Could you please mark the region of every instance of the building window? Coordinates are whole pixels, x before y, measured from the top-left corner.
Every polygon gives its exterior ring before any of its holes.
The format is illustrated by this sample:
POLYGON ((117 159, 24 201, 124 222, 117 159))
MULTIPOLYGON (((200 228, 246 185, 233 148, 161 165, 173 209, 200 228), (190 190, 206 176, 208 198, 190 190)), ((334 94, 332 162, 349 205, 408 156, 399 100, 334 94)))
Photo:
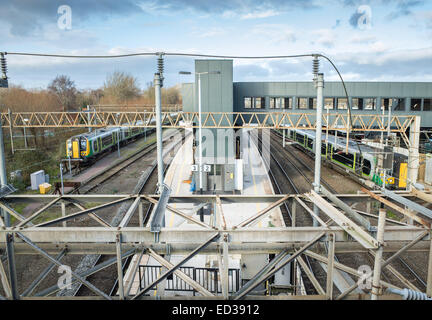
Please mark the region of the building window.
POLYGON ((244 108, 248 108, 248 109, 252 108, 252 98, 250 97, 244 97, 244 108))
POLYGON ((424 99, 423 102, 423 111, 432 111, 432 99, 424 99))
POLYGON ((363 110, 363 98, 352 98, 352 109, 355 110, 363 110))
POLYGON ((270 100, 270 108, 273 109, 284 109, 285 107, 285 98, 281 97, 271 97, 270 100))
POLYGON ((265 98, 263 97, 254 97, 254 106, 256 109, 260 109, 265 108, 265 98))
POLYGON ((345 98, 337 98, 337 109, 342 110, 346 110, 347 108, 347 99, 345 98))
POLYGON ((385 110, 385 111, 389 110, 389 107, 392 107, 393 104, 395 99, 389 98, 384 98, 382 99, 381 100, 381 110, 385 110))
POLYGON ((324 108, 326 109, 330 109, 330 110, 334 109, 334 98, 325 98, 324 101, 324 108))
POLYGON ((265 108, 265 98, 263 97, 244 97, 244 108, 248 109, 253 108, 262 109, 260 108, 265 108))
POLYGON ((309 109, 316 109, 317 105, 317 99, 315 98, 309 98, 309 109))
POLYGON ((421 99, 411 99, 411 103, 410 110, 413 111, 421 111, 421 99))
POLYGON ((284 103, 284 108, 287 109, 292 109, 292 98, 288 97, 284 98, 285 102, 284 103))
POLYGON ((308 98, 298 98, 298 101, 297 105, 298 109, 307 109, 308 107, 308 98))
POLYGON ((375 110, 376 108, 376 98, 367 98, 365 99, 364 100, 364 109, 367 110, 375 110))
POLYGON ((405 99, 403 98, 396 98, 398 99, 393 99, 393 109, 396 111, 405 111, 405 99))

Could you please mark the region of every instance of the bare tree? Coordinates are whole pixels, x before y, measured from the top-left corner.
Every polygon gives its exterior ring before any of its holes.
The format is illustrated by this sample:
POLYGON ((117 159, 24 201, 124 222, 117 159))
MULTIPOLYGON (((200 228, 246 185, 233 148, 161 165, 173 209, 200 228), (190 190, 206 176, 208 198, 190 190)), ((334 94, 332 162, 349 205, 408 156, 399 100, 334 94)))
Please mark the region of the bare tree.
POLYGON ((76 98, 77 90, 74 82, 68 76, 64 75, 58 75, 50 84, 48 87, 48 90, 56 95, 62 105, 64 111, 72 109, 75 107, 76 98))
POLYGON ((117 103, 123 103, 129 100, 136 98, 140 96, 140 90, 138 86, 138 80, 131 75, 123 72, 116 71, 108 75, 104 85, 104 94, 109 97, 117 103))

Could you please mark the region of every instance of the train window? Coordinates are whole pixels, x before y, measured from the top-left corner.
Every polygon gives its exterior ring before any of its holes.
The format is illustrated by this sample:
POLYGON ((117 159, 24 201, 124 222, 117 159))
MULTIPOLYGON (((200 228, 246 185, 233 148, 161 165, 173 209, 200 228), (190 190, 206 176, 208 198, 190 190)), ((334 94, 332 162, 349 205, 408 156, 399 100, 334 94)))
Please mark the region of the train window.
POLYGON ((369 160, 365 159, 363 159, 362 173, 366 175, 370 175, 371 169, 371 164, 369 160))
POLYGON ((80 145, 81 150, 86 150, 87 148, 87 140, 84 138, 82 138, 80 142, 81 146, 80 145))
POLYGON ((347 99, 345 98, 337 98, 337 109, 342 110, 340 109, 345 110, 347 109, 347 99))
POLYGON ((421 99, 411 99, 411 105, 410 110, 413 111, 421 111, 421 99))
POLYGON ((398 99, 392 99, 394 100, 393 103, 394 108, 392 108, 396 111, 405 111, 405 99, 401 98, 396 98, 398 99))
POLYGON ((308 98, 298 98, 297 102, 298 102, 297 104, 297 108, 300 109, 307 109, 308 107, 308 98))
POLYGON ((326 145, 324 142, 321 146, 321 153, 322 155, 326 155, 326 145))
POLYGON ((309 149, 313 149, 313 140, 311 138, 307 137, 307 146, 309 149))
POLYGON ((252 98, 250 97, 244 97, 244 108, 252 108, 252 98))
POLYGON ((352 109, 355 110, 363 110, 363 98, 352 98, 352 109))
POLYGON ((284 100, 284 109, 292 109, 292 98, 288 97, 284 98, 285 102, 284 100))
POLYGON ((302 134, 298 134, 297 132, 296 136, 296 140, 302 144, 304 144, 304 136, 302 134))
POLYGON ((423 111, 432 111, 432 99, 424 99, 423 104, 423 111))
POLYGON ((354 159, 354 155, 349 153, 347 155, 344 150, 340 149, 336 149, 333 153, 333 160, 334 160, 342 164, 351 168, 353 168, 354 159))
POLYGON ((334 98, 325 98, 324 101, 324 108, 327 109, 331 110, 334 109, 334 98))
POLYGON ((92 141, 93 146, 93 150, 95 153, 99 151, 99 149, 98 144, 96 139, 92 141))
POLYGON ((375 110, 376 108, 376 98, 367 98, 365 99, 364 100, 364 109, 367 110, 375 110))
POLYGON ((104 148, 113 144, 113 138, 111 134, 109 135, 108 135, 102 138, 102 147, 104 148))

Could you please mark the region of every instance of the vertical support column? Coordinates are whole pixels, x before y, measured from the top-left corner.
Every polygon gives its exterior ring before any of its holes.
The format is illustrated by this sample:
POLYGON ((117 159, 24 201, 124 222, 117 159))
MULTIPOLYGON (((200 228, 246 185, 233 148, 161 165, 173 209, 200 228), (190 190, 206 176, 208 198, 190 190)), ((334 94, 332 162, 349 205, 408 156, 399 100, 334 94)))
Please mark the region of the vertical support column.
POLYGON ((12 113, 10 109, 8 109, 8 113, 10 121, 10 125, 9 128, 11 144, 11 150, 13 156, 14 154, 14 148, 13 137, 12 120, 12 113))
POLYGON ((157 151, 157 159, 158 181, 158 189, 159 193, 162 193, 163 185, 163 168, 162 145, 163 144, 162 137, 162 125, 161 102, 161 76, 159 73, 155 73, 154 78, 155 91, 156 119, 156 129, 157 151))
POLYGON ((116 249, 117 263, 118 283, 118 287, 120 300, 124 300, 124 285, 122 265, 121 250, 121 233, 116 234, 116 249))
MULTIPOLYGON (((19 296, 17 288, 17 282, 15 262, 15 258, 13 242, 13 234, 7 232, 6 237, 6 248, 8 260, 9 273, 11 290, 12 290, 12 298, 16 300, 19 299, 19 296)), ((7 177, 6 168, 5 155, 3 135, 3 131, 2 126, 0 121, 0 186, 7 185, 7 177)), ((0 213, 4 218, 4 222, 6 227, 10 227, 10 214, 2 209, 0 209, 0 213)))
MULTIPOLYGON (((315 80, 315 85, 317 89, 317 104, 316 127, 315 152, 315 159, 314 182, 314 191, 318 193, 320 192, 321 163, 321 157, 322 135, 322 119, 323 97, 323 92, 324 84, 323 73, 317 73, 315 80)), ((319 213, 319 208, 314 204, 314 212, 318 217, 319 213)), ((318 222, 313 218, 313 225, 318 227, 318 222)))
POLYGON ((376 251, 374 266, 372 286, 372 291, 371 300, 378 300, 378 297, 381 293, 380 280, 382 263, 382 259, 384 239, 384 231, 386 215, 386 211, 384 208, 380 208, 379 213, 378 223, 377 238, 379 245, 378 249, 376 251))
POLYGON ((408 163, 408 179, 409 181, 408 186, 408 190, 411 191, 413 186, 417 181, 418 172, 419 164, 419 149, 420 127, 420 116, 415 116, 413 122, 410 127, 410 134, 409 138, 410 142, 409 150, 408 163))
POLYGON ((333 298, 333 283, 334 263, 335 241, 335 237, 333 233, 329 233, 328 236, 328 257, 327 272, 326 291, 327 299, 332 300, 333 298))
POLYGON ((64 195, 64 191, 63 176, 63 166, 61 161, 60 164, 60 171, 61 187, 61 195, 64 195))
MULTIPOLYGON (((65 217, 66 215, 66 205, 64 201, 61 201, 61 208, 62 216, 65 217)), ((62 222, 63 227, 67 227, 67 222, 65 221, 62 222)))
POLYGON ((224 239, 222 242, 222 262, 223 266, 222 270, 223 272, 223 276, 221 273, 221 281, 222 281, 221 285, 222 289, 222 293, 224 297, 224 299, 228 300, 229 296, 229 274, 228 276, 229 264, 228 251, 227 234, 226 236, 225 234, 224 239))
POLYGON ((139 225, 140 227, 144 227, 144 222, 143 207, 143 203, 141 202, 140 201, 138 209, 139 211, 139 225))
POLYGON ((88 132, 91 132, 92 130, 90 124, 91 126, 91 122, 90 109, 89 105, 87 105, 88 121, 89 126, 88 128, 88 132))
MULTIPOLYGON (((0 121, 0 186, 6 185, 7 183, 7 176, 6 169, 5 154, 3 137, 3 131, 2 126, 0 121)), ((7 216, 8 218, 9 216, 9 214, 8 213, 5 217, 5 221, 7 216)))
POLYGON ((291 213, 292 217, 292 227, 295 227, 296 225, 296 215, 297 205, 296 200, 293 196, 292 201, 291 213))
POLYGON ((432 297, 432 240, 431 238, 430 243, 429 260, 428 264, 427 283, 427 287, 426 292, 428 296, 428 297, 432 297))

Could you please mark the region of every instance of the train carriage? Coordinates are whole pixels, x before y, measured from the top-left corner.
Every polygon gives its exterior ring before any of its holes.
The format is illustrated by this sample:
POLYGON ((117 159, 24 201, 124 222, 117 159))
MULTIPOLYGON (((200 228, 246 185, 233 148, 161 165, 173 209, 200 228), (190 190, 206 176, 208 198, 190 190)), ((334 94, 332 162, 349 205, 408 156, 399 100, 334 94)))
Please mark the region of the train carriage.
MULTIPOLYGON (((364 179, 370 180, 380 186, 383 184, 383 177, 377 169, 378 160, 377 155, 377 150, 370 146, 352 141, 348 141, 348 154, 346 151, 346 139, 342 137, 337 137, 333 135, 328 135, 327 144, 324 138, 322 142, 321 153, 323 158, 355 175, 364 179)), ((407 156, 395 152, 393 164, 389 177, 386 178, 386 188, 399 189, 406 188, 407 182, 407 156)), ((310 152, 315 153, 315 132, 303 130, 289 130, 289 138, 310 152)))
MULTIPOLYGON (((66 156, 71 158, 73 160, 77 160, 88 161, 93 159, 98 155, 103 153, 117 146, 118 143, 124 144, 131 140, 140 136, 145 132, 150 133, 154 131, 154 128, 150 129, 143 127, 130 127, 127 126, 123 127, 119 127, 96 129, 95 131, 74 136, 66 141, 66 156)), ((143 121, 138 121, 136 125, 142 125, 143 121)))

